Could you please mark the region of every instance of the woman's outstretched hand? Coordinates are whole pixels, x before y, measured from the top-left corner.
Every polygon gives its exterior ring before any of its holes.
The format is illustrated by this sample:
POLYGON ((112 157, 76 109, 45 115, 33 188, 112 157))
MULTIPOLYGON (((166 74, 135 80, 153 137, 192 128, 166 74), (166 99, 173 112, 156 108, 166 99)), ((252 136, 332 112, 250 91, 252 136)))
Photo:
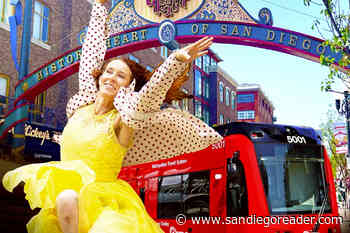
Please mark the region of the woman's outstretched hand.
POLYGON ((195 60, 195 59, 208 53, 208 48, 212 45, 213 41, 213 37, 207 37, 207 36, 203 38, 193 43, 192 43, 181 49, 176 52, 176 59, 186 63, 190 63, 195 60))

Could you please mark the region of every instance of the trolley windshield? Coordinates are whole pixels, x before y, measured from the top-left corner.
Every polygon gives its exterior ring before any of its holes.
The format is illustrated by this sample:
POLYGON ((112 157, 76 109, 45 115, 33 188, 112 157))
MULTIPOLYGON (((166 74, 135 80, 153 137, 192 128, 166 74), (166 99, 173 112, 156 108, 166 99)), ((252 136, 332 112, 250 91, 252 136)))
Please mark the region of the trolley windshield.
MULTIPOLYGON (((271 214, 286 214, 309 213, 318 213, 326 196, 327 185, 325 175, 323 154, 321 145, 299 144, 260 143, 256 143, 255 147, 261 175, 271 214)), ((330 212, 329 198, 325 202, 325 212, 330 212)))

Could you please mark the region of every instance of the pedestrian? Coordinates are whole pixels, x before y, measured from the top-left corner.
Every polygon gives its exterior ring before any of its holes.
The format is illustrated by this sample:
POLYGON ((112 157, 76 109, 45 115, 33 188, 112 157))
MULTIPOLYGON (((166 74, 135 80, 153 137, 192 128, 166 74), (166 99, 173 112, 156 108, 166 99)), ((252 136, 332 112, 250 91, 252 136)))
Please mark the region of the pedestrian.
POLYGON ((26 165, 9 172, 3 177, 3 186, 11 192, 22 180, 25 184, 24 190, 31 209, 40 208, 40 212, 27 223, 28 233, 99 233, 103 232, 118 233, 145 233, 162 232, 159 226, 148 214, 141 200, 129 184, 117 178, 121 168, 124 157, 131 163, 144 162, 202 149, 223 139, 214 130, 201 121, 179 110, 169 108, 159 109, 164 100, 180 99, 185 96, 179 91, 189 66, 193 60, 205 54, 212 43, 212 38, 204 38, 173 53, 152 74, 135 62, 121 58, 104 61, 106 50, 106 40, 109 36, 107 24, 107 10, 103 4, 108 0, 95 0, 88 30, 82 50, 79 72, 79 92, 70 99, 67 105, 68 122, 63 131, 61 142, 61 161, 26 165), (155 145, 165 145, 164 149, 157 149, 155 145), (167 139, 173 140, 166 144, 167 139))

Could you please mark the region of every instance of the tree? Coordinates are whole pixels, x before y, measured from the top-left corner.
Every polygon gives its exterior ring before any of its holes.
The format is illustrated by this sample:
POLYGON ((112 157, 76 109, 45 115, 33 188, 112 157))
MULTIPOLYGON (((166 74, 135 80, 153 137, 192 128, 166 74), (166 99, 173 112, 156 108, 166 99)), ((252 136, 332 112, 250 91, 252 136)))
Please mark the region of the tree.
POLYGON ((347 162, 345 154, 336 154, 336 143, 334 135, 334 122, 340 122, 344 120, 335 110, 332 110, 331 104, 328 111, 326 115, 326 122, 321 123, 320 127, 322 134, 322 139, 324 143, 330 157, 330 161, 332 166, 332 170, 334 177, 338 176, 341 180, 342 184, 344 184, 346 193, 349 188, 347 184, 350 176, 349 170, 347 168, 347 162))
POLYGON ((320 30, 320 20, 315 20, 312 27, 313 29, 317 29, 322 38, 325 40, 324 45, 330 47, 333 52, 338 52, 342 55, 338 63, 339 67, 334 65, 335 61, 334 58, 329 58, 322 55, 320 57, 320 62, 321 64, 329 67, 329 73, 327 78, 322 82, 321 87, 322 90, 327 90, 331 88, 337 78, 341 80, 345 84, 348 89, 350 89, 350 72, 343 69, 350 65, 350 33, 349 35, 350 27, 350 0, 348 0, 349 7, 345 6, 345 0, 304 0, 304 4, 307 6, 310 6, 310 4, 316 4, 322 7, 320 14, 324 17, 326 22, 327 22, 328 30, 320 30), (329 34, 328 38, 324 36, 324 32, 329 34))

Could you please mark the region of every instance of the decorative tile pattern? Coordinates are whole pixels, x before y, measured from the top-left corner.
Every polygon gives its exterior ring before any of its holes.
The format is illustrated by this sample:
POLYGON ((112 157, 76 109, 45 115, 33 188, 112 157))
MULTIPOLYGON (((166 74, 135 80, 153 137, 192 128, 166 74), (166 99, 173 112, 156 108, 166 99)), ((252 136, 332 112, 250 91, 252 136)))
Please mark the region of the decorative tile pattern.
POLYGON ((132 28, 139 27, 149 23, 142 19, 135 13, 135 12, 133 8, 132 9, 133 0, 123 0, 118 2, 115 7, 112 11, 109 16, 109 19, 107 23, 110 28, 111 35, 112 34, 113 34, 127 30, 132 28))
MULTIPOLYGON (((214 1, 207 0, 203 5, 201 9, 190 17, 185 19, 193 19, 216 20, 233 21, 237 22, 256 23, 256 22, 239 4, 237 0, 212 0, 214 1)), ((138 27, 150 23, 138 16, 133 8, 134 0, 119 0, 110 14, 108 23, 111 29, 112 34, 124 31, 131 28, 138 27)), ((147 7, 146 2, 145 3, 145 7, 147 7)))
POLYGON ((217 20, 231 21, 240 22, 253 23, 257 23, 242 9, 243 8, 239 5, 237 0, 216 0, 212 1, 207 1, 199 12, 191 17, 193 19, 217 20))

